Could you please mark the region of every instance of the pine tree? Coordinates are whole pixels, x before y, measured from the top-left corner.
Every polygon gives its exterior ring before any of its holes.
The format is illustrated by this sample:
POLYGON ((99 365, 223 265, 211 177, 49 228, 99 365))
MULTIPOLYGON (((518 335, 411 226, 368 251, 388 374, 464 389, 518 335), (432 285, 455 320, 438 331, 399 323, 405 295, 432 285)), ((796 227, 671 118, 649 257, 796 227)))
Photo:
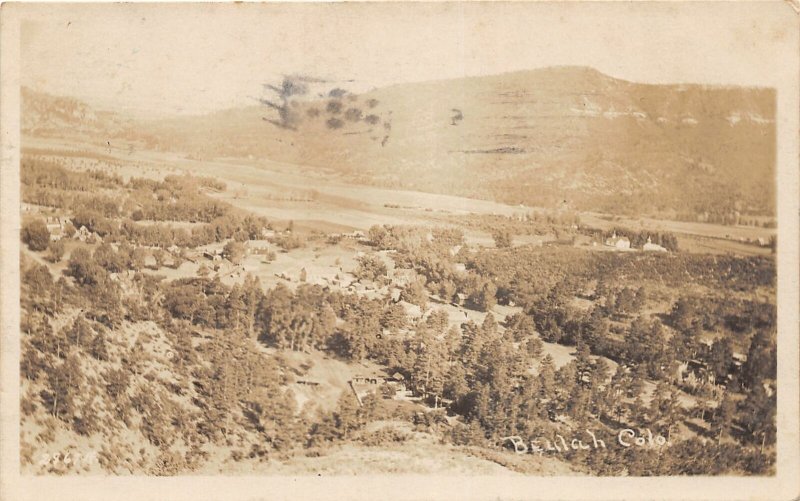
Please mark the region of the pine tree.
POLYGON ((695 322, 696 311, 695 302, 687 297, 680 297, 672 309, 669 316, 673 326, 680 331, 689 331, 695 322))
POLYGON ((473 368, 477 363, 479 355, 483 347, 484 340, 483 336, 483 332, 474 322, 470 321, 462 325, 463 332, 460 350, 461 356, 461 360, 467 370, 468 374, 472 372, 473 368))
POLYGON ((766 329, 758 329, 753 337, 748 352, 747 359, 742 369, 744 386, 751 389, 761 385, 765 379, 775 379, 777 371, 777 354, 774 331, 770 331, 766 329))
POLYGON ((770 445, 775 442, 776 434, 776 424, 777 398, 775 393, 768 395, 766 390, 763 385, 756 385, 749 390, 746 399, 740 404, 740 415, 742 424, 745 429, 755 441, 760 443, 762 453, 765 445, 770 445))
POLYGON ((542 355, 544 347, 543 342, 537 337, 529 337, 524 343, 525 348, 527 356, 534 359, 539 359, 542 355))
POLYGON ((343 439, 347 440, 352 432, 362 427, 364 423, 362 421, 362 414, 360 411, 358 403, 353 395, 346 391, 342 393, 337 403, 337 408, 334 414, 334 419, 335 425, 343 439))
POLYGON ((612 413, 616 416, 616 421, 620 421, 622 412, 624 409, 624 398, 627 397, 628 388, 630 384, 630 377, 622 365, 618 365, 609 385, 606 390, 606 408, 610 409, 612 413))
POLYGON ((576 363, 577 376, 579 380, 589 376, 593 365, 589 347, 582 339, 578 339, 577 346, 575 363, 576 363))
POLYGON ((243 301, 245 305, 244 315, 245 315, 244 321, 249 338, 253 338, 255 333, 255 320, 257 309, 263 295, 260 280, 248 272, 242 288, 243 301))
POLYGON ((469 386, 466 377, 466 373, 463 367, 460 363, 455 363, 450 366, 445 377, 443 388, 443 395, 447 398, 453 400, 457 400, 466 394, 469 390, 469 386))
POLYGON ((444 348, 447 355, 447 359, 448 363, 453 362, 458 351, 462 335, 461 331, 456 325, 449 327, 444 340, 444 348))
POLYGON ((493 314, 490 312, 487 313, 481 326, 481 329, 483 333, 484 339, 491 339, 497 335, 498 328, 497 323, 495 319, 493 314))
POLYGON ((66 337, 70 344, 80 347, 88 344, 93 338, 94 333, 90 326, 83 316, 78 315, 71 326, 66 333, 66 337))
POLYGON ((632 372, 628 388, 628 392, 630 396, 636 397, 640 396, 643 390, 646 376, 646 369, 644 365, 638 365, 632 372))
POLYGON ((49 371, 48 376, 48 384, 50 392, 50 407, 52 415, 59 419, 69 422, 75 410, 74 396, 83 383, 84 378, 80 363, 77 356, 74 352, 69 354, 63 362, 49 371))
POLYGON ((724 337, 715 341, 712 345, 708 361, 711 370, 716 378, 723 378, 728 374, 733 352, 730 338, 724 337))
POLYGON ((541 392, 541 397, 547 399, 552 399, 555 395, 556 384, 555 373, 555 365, 552 356, 548 354, 544 358, 539 365, 538 376, 541 392))
POLYGON ((615 306, 616 313, 619 314, 626 315, 635 311, 635 306, 636 294, 628 287, 624 287, 617 296, 615 306))
POLYGON ((629 416, 635 416, 639 419, 644 419, 646 416, 646 410, 647 408, 644 404, 641 394, 637 394, 636 398, 634 400, 630 406, 629 416))
POLYGON ((728 394, 726 393, 722 401, 716 410, 712 419, 711 428, 712 433, 717 436, 717 441, 720 444, 724 434, 729 431, 735 414, 735 404, 728 394))
POLYGON ((109 356, 105 339, 105 337, 102 332, 98 332, 92 340, 90 346, 90 352, 93 357, 98 360, 103 361, 109 361, 109 356))
POLYGON ((228 316, 227 325, 236 331, 240 331, 245 321, 247 311, 247 307, 245 303, 241 288, 236 284, 231 289, 226 301, 225 308, 228 316))

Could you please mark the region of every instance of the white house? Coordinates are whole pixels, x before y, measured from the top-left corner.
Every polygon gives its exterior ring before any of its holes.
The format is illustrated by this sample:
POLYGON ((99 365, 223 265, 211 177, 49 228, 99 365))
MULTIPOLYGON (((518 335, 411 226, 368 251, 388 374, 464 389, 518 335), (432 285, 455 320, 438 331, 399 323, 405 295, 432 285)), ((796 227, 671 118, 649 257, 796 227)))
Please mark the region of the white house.
POLYGON ((272 244, 268 240, 264 239, 265 240, 250 240, 245 242, 245 246, 248 252, 252 254, 268 254, 272 248, 272 244))
POLYGON ((615 232, 611 237, 606 240, 605 245, 607 246, 614 247, 618 249, 630 249, 631 244, 629 239, 626 237, 618 237, 615 232))
POLYGON ((648 236, 647 242, 643 245, 643 251, 666 252, 668 250, 660 245, 654 244, 651 242, 651 238, 648 236))

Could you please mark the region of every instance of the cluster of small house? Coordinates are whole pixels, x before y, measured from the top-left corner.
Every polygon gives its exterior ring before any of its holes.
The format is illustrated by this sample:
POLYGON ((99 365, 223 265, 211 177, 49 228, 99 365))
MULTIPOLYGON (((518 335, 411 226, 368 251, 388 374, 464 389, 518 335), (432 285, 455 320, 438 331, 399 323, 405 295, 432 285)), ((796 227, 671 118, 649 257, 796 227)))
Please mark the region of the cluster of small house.
POLYGON ((406 384, 405 378, 400 372, 396 372, 390 376, 380 373, 367 376, 357 375, 352 378, 349 382, 350 387, 356 397, 359 405, 363 405, 363 400, 367 395, 372 394, 378 395, 388 399, 399 400, 414 402, 422 402, 426 399, 434 405, 433 409, 443 409, 452 404, 452 400, 446 399, 436 395, 429 394, 423 389, 415 393, 412 389, 408 388, 406 384))
MULTIPOLYGON (((605 241, 605 246, 616 248, 614 249, 624 251, 631 250, 631 242, 627 237, 619 236, 615 233, 605 241)), ((652 239, 648 236, 647 242, 643 245, 642 250, 648 252, 667 252, 667 249, 660 245, 652 243, 652 239)))
MULTIPOLYGON (((49 216, 44 220, 49 233, 51 241, 57 241, 67 237, 65 230, 68 224, 71 224, 70 218, 66 217, 53 216, 49 216)), ((95 232, 89 230, 84 226, 80 226, 70 238, 83 242, 103 242, 102 237, 95 232)))
POLYGON ((747 355, 736 352, 732 353, 731 361, 725 374, 715 374, 709 364, 702 359, 711 352, 712 341, 705 340, 701 342, 701 347, 698 353, 695 354, 695 358, 690 359, 680 364, 677 369, 676 376, 677 381, 692 389, 696 389, 706 384, 714 386, 724 386, 737 378, 741 374, 743 366, 747 359, 747 355))
POLYGON ((359 405, 363 405, 363 399, 369 394, 382 394, 396 400, 420 400, 420 397, 414 397, 412 392, 406 385, 404 376, 400 372, 395 372, 391 377, 384 374, 375 374, 367 376, 359 375, 355 375, 349 382, 350 387, 358 401, 359 405))

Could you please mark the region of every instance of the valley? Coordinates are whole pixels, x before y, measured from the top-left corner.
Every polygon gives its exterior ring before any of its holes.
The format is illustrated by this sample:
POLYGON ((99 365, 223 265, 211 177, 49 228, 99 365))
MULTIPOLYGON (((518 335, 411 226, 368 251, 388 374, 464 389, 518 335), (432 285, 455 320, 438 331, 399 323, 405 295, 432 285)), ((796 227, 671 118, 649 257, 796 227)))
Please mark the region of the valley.
POLYGON ((95 110, 81 102, 23 89, 21 308, 21 468, 31 474, 184 474, 349 475, 402 473, 642 476, 774 473, 776 454, 777 346, 774 197, 774 95, 770 90, 646 85, 617 80, 587 68, 561 67, 494 76, 394 86, 357 95, 340 88, 316 95, 289 77, 262 106, 150 121, 95 110), (590 429, 607 438, 608 444, 586 448, 566 443, 590 429), (636 447, 612 437, 655 435, 658 447, 636 447))

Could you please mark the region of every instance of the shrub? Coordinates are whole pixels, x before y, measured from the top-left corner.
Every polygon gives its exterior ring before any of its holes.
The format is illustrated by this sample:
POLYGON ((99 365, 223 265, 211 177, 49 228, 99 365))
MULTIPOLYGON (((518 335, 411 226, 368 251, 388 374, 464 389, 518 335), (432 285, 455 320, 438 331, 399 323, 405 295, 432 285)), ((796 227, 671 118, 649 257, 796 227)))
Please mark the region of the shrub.
MULTIPOLYGON (((278 246, 287 251, 303 247, 305 244, 304 240, 300 237, 293 234, 283 235, 274 238, 270 241, 278 246)), ((272 257, 273 258, 269 260, 274 260, 274 252, 272 257)), ((268 253, 267 258, 271 257, 268 253)))
POLYGON ((21 232, 22 241, 27 244, 30 250, 35 251, 42 251, 48 248, 50 241, 50 234, 44 222, 39 219, 37 219, 23 225, 21 232))
POLYGON ((56 263, 60 262, 63 257, 65 250, 65 245, 63 240, 57 240, 49 242, 48 250, 49 250, 47 258, 49 262, 56 263))
POLYGON ((223 256, 231 262, 237 265, 245 255, 245 249, 243 243, 232 240, 225 245, 223 249, 223 256))
POLYGON ((411 433, 406 430, 395 427, 385 427, 373 432, 367 433, 362 436, 361 441, 368 446, 385 446, 385 445, 401 443, 407 441, 412 437, 411 433))
POLYGON ((387 274, 387 269, 386 265, 381 258, 373 255, 368 254, 358 258, 358 267, 354 272, 354 276, 359 279, 365 279, 377 282, 382 281, 387 274))
POLYGON ((497 248, 507 248, 512 247, 513 243, 513 238, 510 232, 502 229, 494 231, 492 235, 497 248))
POLYGON ((71 221, 67 221, 64 226, 63 232, 65 237, 70 238, 72 238, 75 234, 77 230, 71 221))

